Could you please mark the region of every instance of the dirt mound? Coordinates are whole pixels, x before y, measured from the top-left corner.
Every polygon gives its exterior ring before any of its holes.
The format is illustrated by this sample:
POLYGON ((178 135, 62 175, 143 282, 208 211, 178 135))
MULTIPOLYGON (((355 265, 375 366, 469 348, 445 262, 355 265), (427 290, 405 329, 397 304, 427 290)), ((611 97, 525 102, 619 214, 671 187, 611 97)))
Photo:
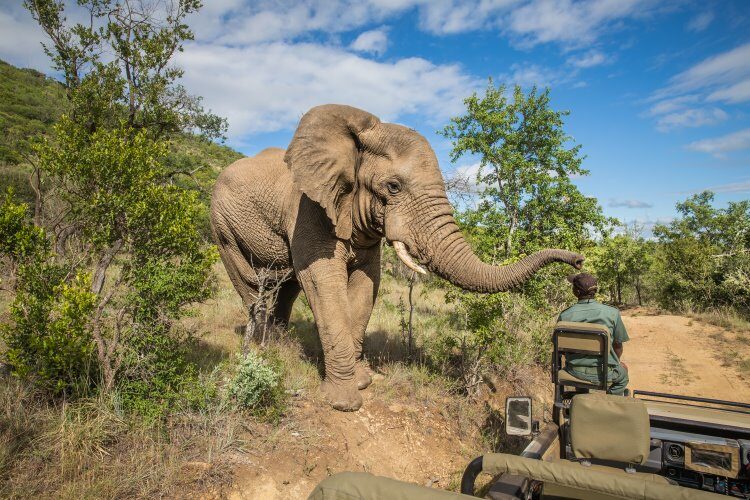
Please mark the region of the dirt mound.
POLYGON ((472 458, 471 451, 462 440, 459 425, 454 418, 436 402, 429 405, 393 403, 385 403, 369 389, 364 392, 364 405, 359 412, 345 413, 335 411, 317 402, 302 400, 296 404, 288 423, 267 436, 269 446, 264 450, 247 450, 245 457, 236 457, 234 485, 221 496, 240 499, 306 498, 317 483, 329 475, 342 471, 364 471, 443 489, 455 487, 466 464, 472 458))

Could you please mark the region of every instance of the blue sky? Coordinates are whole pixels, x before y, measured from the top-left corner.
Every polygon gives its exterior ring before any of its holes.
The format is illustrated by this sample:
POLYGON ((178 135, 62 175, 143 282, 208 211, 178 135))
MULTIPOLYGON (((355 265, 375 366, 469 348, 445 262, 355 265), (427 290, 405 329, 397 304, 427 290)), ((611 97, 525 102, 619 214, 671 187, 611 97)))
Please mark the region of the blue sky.
MULTIPOLYGON (((584 193, 598 198, 606 214, 648 225, 674 216, 674 204, 699 190, 714 188, 721 203, 747 198, 750 193, 750 1, 548 0, 307 0, 289 1, 205 0, 206 7, 189 21, 197 36, 176 61, 185 71, 184 83, 191 92, 204 96, 205 105, 230 120, 229 144, 250 156, 268 146, 286 146, 301 114, 318 103, 337 102, 359 106, 384 118, 414 127, 430 140, 446 174, 474 172, 476 161, 466 157, 453 166, 448 159, 449 143, 434 132, 462 110, 462 98, 484 87, 488 76, 506 84, 550 86, 553 108, 571 110, 565 129, 582 146, 590 176, 575 180, 584 193)), ((45 37, 16 0, 0 0, 0 59, 49 72, 48 63, 39 43, 45 37)), ((69 16, 73 20, 82 14, 72 5, 69 16)))

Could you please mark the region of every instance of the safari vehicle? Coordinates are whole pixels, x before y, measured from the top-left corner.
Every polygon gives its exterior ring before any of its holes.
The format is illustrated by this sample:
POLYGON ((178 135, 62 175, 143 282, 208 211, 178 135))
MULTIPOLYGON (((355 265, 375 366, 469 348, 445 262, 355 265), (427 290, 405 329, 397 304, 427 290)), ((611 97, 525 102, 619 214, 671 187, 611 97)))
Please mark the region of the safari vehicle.
POLYGON ((539 423, 533 421, 531 397, 510 397, 506 402, 506 434, 534 436, 520 456, 492 454, 477 458, 467 467, 462 480, 461 493, 473 495, 475 479, 480 472, 491 473, 494 477, 486 497, 493 499, 539 498, 655 498, 715 498, 719 495, 750 499, 750 404, 635 390, 630 397, 607 395, 606 365, 610 348, 608 330, 603 326, 584 323, 559 322, 553 332, 552 381, 555 389, 553 421, 538 432, 539 423), (569 354, 584 354, 597 357, 602 376, 598 385, 574 377, 562 369, 564 357, 569 354))
POLYGON ((506 400, 506 434, 531 436, 532 440, 519 456, 499 453, 486 454, 473 460, 463 474, 460 494, 428 488, 363 473, 345 472, 326 479, 310 495, 309 499, 429 499, 472 498, 475 494, 475 480, 481 472, 493 476, 484 498, 497 500, 528 499, 716 499, 722 496, 750 499, 750 404, 635 390, 626 397, 607 394, 606 368, 609 350, 609 334, 605 327, 593 324, 559 322, 553 332, 552 380, 555 390, 553 420, 542 429, 532 417, 532 402, 530 397, 511 397, 506 400), (601 385, 575 378, 562 369, 564 357, 569 354, 584 354, 597 357, 602 374, 601 385))

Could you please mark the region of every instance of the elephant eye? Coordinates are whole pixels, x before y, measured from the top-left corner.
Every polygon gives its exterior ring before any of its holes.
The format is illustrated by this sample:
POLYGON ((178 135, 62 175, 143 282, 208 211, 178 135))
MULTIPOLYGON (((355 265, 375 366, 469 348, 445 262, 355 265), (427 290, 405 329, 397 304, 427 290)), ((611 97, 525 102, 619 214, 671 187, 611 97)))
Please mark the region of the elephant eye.
POLYGON ((399 182, 395 181, 390 181, 386 184, 388 191, 392 194, 398 194, 401 190, 401 186, 399 182))

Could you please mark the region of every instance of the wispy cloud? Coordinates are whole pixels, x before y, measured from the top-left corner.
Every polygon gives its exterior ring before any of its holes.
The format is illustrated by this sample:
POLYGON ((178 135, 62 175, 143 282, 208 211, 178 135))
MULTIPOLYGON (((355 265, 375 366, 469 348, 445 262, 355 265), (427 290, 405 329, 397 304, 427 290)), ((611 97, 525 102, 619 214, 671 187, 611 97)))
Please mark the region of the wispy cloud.
POLYGON ((711 11, 706 11, 697 15, 691 19, 688 23, 686 27, 688 31, 695 32, 701 32, 705 30, 711 23, 714 19, 714 13, 711 11))
POLYGON ((575 47, 590 43, 599 37, 603 31, 617 28, 616 24, 627 19, 647 15, 658 9, 658 2, 647 0, 563 0, 559 1, 547 0, 533 0, 525 3, 511 12, 504 27, 505 31, 513 35, 526 45, 535 45, 540 43, 555 42, 575 47))
POLYGON ((672 77, 668 86, 656 94, 662 93, 668 95, 698 91, 725 89, 750 77, 750 42, 728 51, 708 58, 686 70, 672 77))
POLYGON ((652 208, 653 204, 644 201, 631 199, 625 200, 611 200, 609 203, 609 207, 616 208, 627 208, 631 209, 648 208, 652 208))
POLYGON ((350 48, 356 51, 366 53, 373 53, 379 55, 383 55, 387 49, 388 43, 388 36, 385 28, 367 31, 362 33, 354 40, 350 46, 350 48))
POLYGON ((541 87, 549 87, 568 82, 574 74, 567 74, 559 70, 543 66, 533 63, 515 63, 510 66, 510 72, 499 75, 499 80, 509 85, 519 85, 524 88, 530 88, 534 86, 541 87))
POLYGON ((716 157, 722 157, 729 152, 741 150, 750 149, 750 127, 742 130, 719 137, 700 140, 688 144, 687 148, 691 150, 710 154, 716 157))
POLYGON ((657 130, 665 132, 678 128, 693 127, 698 127, 717 124, 727 119, 729 115, 721 109, 716 107, 707 107, 703 108, 687 108, 660 116, 657 121, 657 130))
POLYGON ((738 182, 720 185, 708 188, 710 190, 716 193, 750 193, 750 181, 742 181, 738 182))
POLYGON ((599 50, 590 50, 588 52, 568 58, 567 63, 575 67, 583 69, 609 63, 612 60, 599 50))
POLYGON ((657 130, 666 131, 682 127, 697 127, 716 124, 727 119, 730 115, 723 109, 716 106, 720 104, 734 104, 750 101, 750 42, 722 53, 714 55, 671 77, 666 86, 654 92, 649 101, 653 103, 647 114, 656 118, 657 130))

